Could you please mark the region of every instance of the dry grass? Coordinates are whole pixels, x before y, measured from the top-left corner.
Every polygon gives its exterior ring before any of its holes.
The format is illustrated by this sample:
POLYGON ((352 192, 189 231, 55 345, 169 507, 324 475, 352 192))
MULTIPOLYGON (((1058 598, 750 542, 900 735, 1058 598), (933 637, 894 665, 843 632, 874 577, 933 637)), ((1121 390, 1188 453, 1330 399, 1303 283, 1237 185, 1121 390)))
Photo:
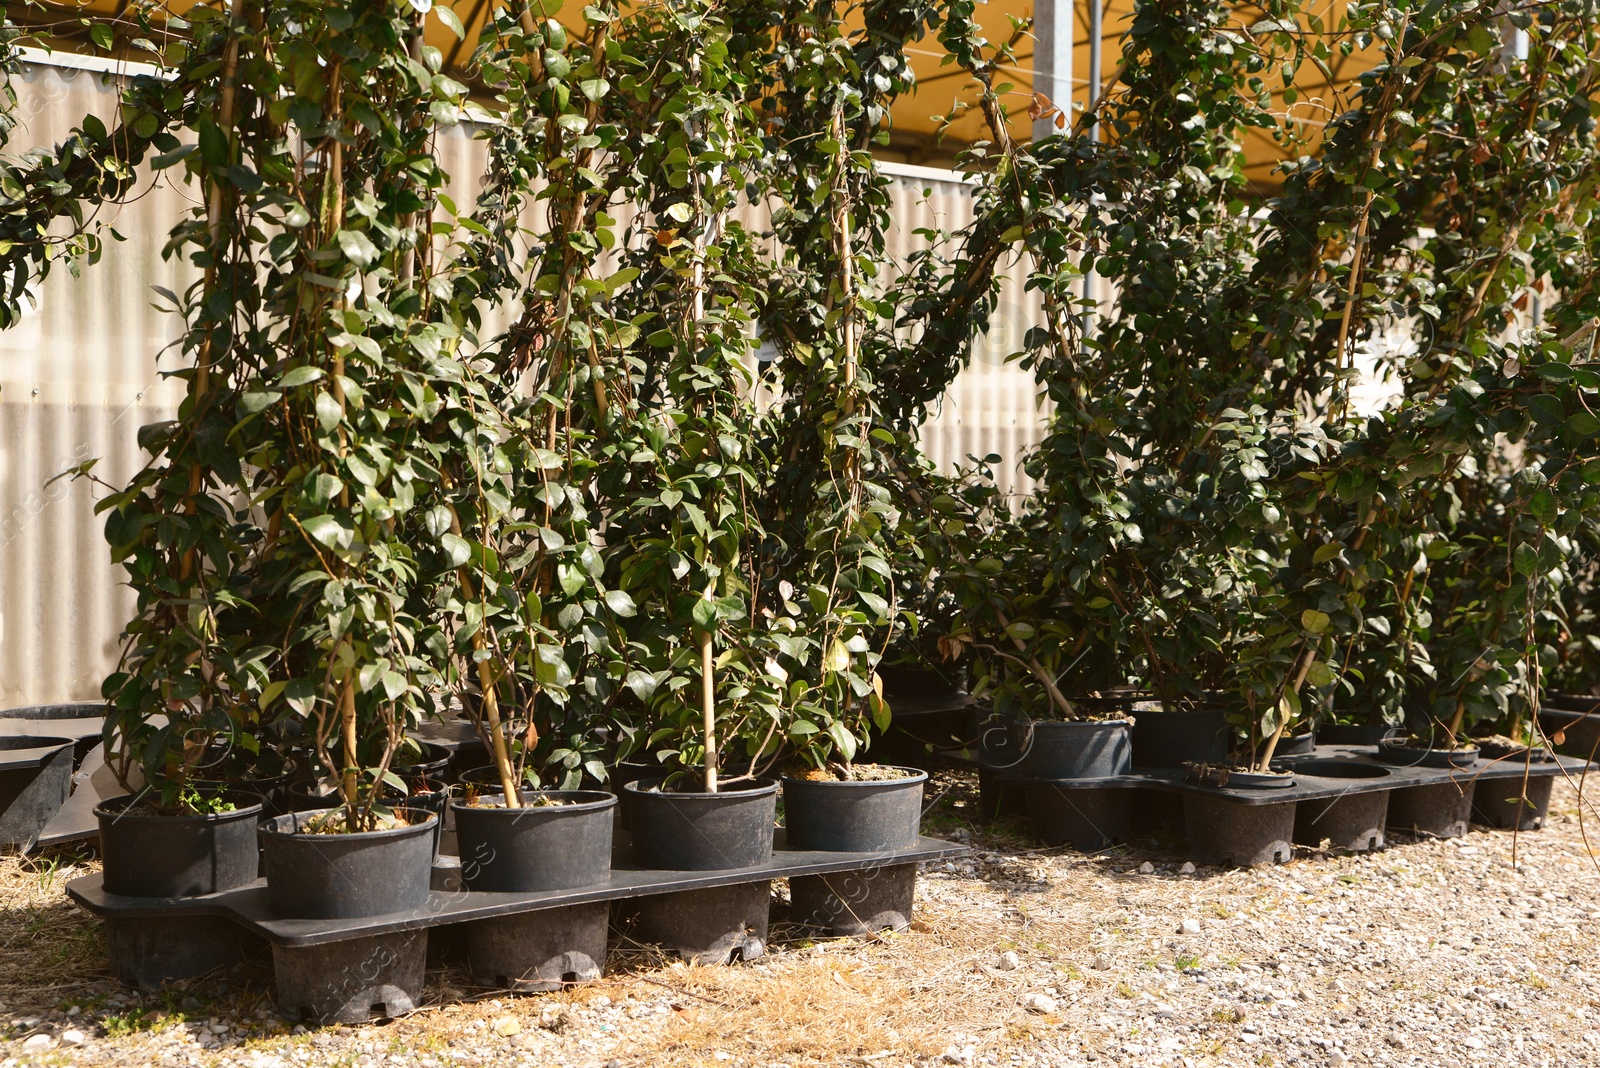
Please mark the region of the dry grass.
POLYGON ((20 996, 36 1002, 104 985, 105 977, 105 953, 99 922, 72 905, 63 892, 64 882, 93 869, 93 863, 75 851, 31 857, 7 857, 0 861, 0 970, 0 998, 8 1002, 20 996))

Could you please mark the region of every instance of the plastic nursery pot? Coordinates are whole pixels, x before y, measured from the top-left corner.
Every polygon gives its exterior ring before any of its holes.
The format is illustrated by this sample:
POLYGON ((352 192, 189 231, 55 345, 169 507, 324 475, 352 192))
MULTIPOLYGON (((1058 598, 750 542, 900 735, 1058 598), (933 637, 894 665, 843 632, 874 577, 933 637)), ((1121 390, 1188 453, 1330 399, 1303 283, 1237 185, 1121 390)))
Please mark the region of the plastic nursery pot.
POLYGON ((913 847, 920 836, 923 792, 928 773, 912 768, 896 768, 905 774, 901 778, 865 781, 818 781, 785 777, 782 781, 788 846, 795 849, 852 852, 886 852, 913 847))
POLYGON ((257 878, 259 861, 256 827, 263 808, 259 798, 244 792, 226 795, 237 807, 230 811, 200 814, 170 815, 126 811, 141 800, 129 794, 104 801, 94 811, 98 820, 104 871, 103 888, 109 893, 132 897, 173 898, 217 893, 249 884, 257 878))
POLYGON ((778 781, 766 778, 724 786, 718 793, 662 791, 663 778, 637 780, 621 788, 633 838, 635 861, 643 868, 674 870, 723 870, 763 865, 771 862, 778 781))
POLYGON ((73 741, 68 738, 25 735, 0 737, 0 847, 31 848, 48 822, 60 812, 70 796, 73 770, 73 741))
POLYGON ((1600 754, 1600 712, 1569 711, 1562 709, 1544 708, 1538 713, 1539 725, 1559 753, 1590 760, 1600 754))
MULTIPOLYGON (((1390 792, 1382 789, 1359 792, 1352 791, 1332 797, 1301 801, 1296 808, 1294 842, 1316 847, 1325 839, 1336 851, 1361 852, 1383 848, 1390 792)), ((1384 779, 1392 774, 1389 769, 1351 760, 1313 759, 1295 763, 1295 773, 1309 777, 1348 780, 1367 780, 1384 779)))
POLYGON ((334 919, 380 915, 417 908, 426 902, 429 893, 436 815, 401 809, 416 821, 393 829, 353 833, 305 833, 308 822, 339 810, 290 813, 267 821, 258 828, 265 861, 269 906, 281 918, 334 919))
POLYGON ((1387 764, 1404 767, 1465 768, 1475 763, 1479 754, 1478 748, 1474 746, 1452 749, 1436 749, 1384 741, 1377 746, 1377 759, 1387 764))
POLYGON ((404 778, 443 778, 452 757, 452 751, 447 747, 436 743, 426 742, 413 742, 422 750, 413 762, 405 763, 395 763, 394 770, 404 778))
POLYGON ((1481 758, 1487 761, 1529 762, 1539 764, 1551 762, 1554 758, 1550 750, 1541 745, 1536 747, 1492 741, 1482 741, 1478 743, 1481 758))
POLYGON ((469 889, 479 891, 525 892, 580 888, 605 881, 610 872, 616 795, 597 791, 524 792, 522 808, 503 808, 504 793, 480 794, 475 805, 458 799, 451 804, 456 825, 463 880, 469 889), (541 798, 556 804, 540 804, 541 798))
POLYGON ((25 722, 27 726, 23 729, 74 738, 74 765, 79 764, 100 743, 107 705, 103 702, 29 706, 0 710, 0 720, 25 722))
POLYGON ((1315 737, 1321 744, 1334 745, 1374 746, 1382 742, 1393 728, 1386 724, 1328 724, 1319 726, 1315 737))
POLYGON ((1217 707, 1174 711, 1140 711, 1136 718, 1132 733, 1132 764, 1139 767, 1170 768, 1182 767, 1186 762, 1213 764, 1226 761, 1229 749, 1229 727, 1225 708, 1217 707))
POLYGON ((919 706, 958 700, 967 696, 959 671, 942 671, 931 668, 881 664, 876 668, 883 683, 883 698, 893 709, 897 701, 919 706))
POLYGON ((1132 768, 1131 724, 1126 720, 1102 721, 1021 721, 1013 725, 1019 751, 1023 754, 1019 770, 1024 777, 1039 779, 1070 779, 1103 778, 1127 774, 1132 768))
POLYGON ((1528 777, 1503 777, 1479 780, 1473 793, 1472 812, 1474 821, 1502 830, 1537 830, 1543 826, 1547 818, 1555 775, 1548 774, 1528 777))
POLYGON ((1280 741, 1275 751, 1275 755, 1281 757, 1307 755, 1313 753, 1318 741, 1315 731, 1308 731, 1301 734, 1284 737, 1280 741))

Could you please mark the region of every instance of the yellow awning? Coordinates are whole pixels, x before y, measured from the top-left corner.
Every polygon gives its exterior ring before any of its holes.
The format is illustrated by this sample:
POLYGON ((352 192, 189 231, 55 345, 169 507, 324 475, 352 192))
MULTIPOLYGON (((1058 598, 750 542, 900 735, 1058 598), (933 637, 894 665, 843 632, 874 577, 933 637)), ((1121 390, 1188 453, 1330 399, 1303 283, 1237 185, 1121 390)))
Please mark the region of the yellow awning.
MULTIPOLYGON (((947 164, 965 143, 986 136, 981 116, 970 106, 976 98, 976 86, 965 72, 944 62, 944 51, 932 34, 907 50, 919 83, 915 92, 900 99, 892 109, 891 143, 882 155, 899 162, 933 165, 947 164), (939 117, 956 114, 946 127, 939 117)), ((1375 49, 1343 55, 1330 38, 1326 67, 1306 62, 1295 75, 1296 101, 1281 102, 1281 76, 1264 76, 1282 116, 1314 142, 1325 123, 1350 105, 1350 84, 1381 57, 1375 49)), ((115 19, 129 11, 129 0, 87 0, 82 4, 47 3, 42 6, 7 3, 7 11, 21 24, 51 24, 58 48, 92 48, 87 27, 76 25, 76 19, 115 19)), ((1005 66, 1001 82, 1010 86, 1005 98, 1011 117, 1011 136, 1025 140, 1033 132, 1028 110, 1033 98, 1034 40, 1026 36, 1016 47, 1016 64, 1005 66)), ((1133 0, 1105 0, 1101 20, 1101 68, 1105 91, 1114 91, 1113 81, 1134 7, 1133 0)), ((1073 0, 1073 102, 1076 115, 1090 100, 1090 0, 1073 0)), ((1247 172, 1254 183, 1264 186, 1274 185, 1273 169, 1290 152, 1272 138, 1270 131, 1250 131, 1246 136, 1247 172)), ((980 20, 990 41, 1011 39, 1015 19, 1033 19, 1035 0, 996 0, 980 6, 980 20)), ((470 72, 462 70, 470 58, 471 45, 459 40, 437 19, 427 20, 427 42, 443 51, 448 67, 470 85, 470 72)), ((448 0, 473 42, 499 0, 448 0)), ((1329 0, 1324 8, 1312 12, 1324 27, 1337 26, 1347 0, 1329 0)), ((1242 4, 1235 7, 1232 24, 1247 28, 1266 16, 1259 8, 1242 4)), ((193 7, 193 0, 166 0, 167 9, 178 15, 193 7)), ((566 0, 565 8, 575 14, 587 0, 566 0)), ((133 62, 148 57, 129 48, 125 58, 133 62)))

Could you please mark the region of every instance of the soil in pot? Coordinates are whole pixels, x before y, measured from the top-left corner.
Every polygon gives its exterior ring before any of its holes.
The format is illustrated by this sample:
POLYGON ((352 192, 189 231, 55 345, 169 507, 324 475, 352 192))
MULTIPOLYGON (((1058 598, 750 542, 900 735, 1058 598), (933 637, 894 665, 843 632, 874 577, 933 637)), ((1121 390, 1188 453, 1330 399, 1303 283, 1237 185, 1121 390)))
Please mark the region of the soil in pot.
POLYGON ((1488 761, 1507 761, 1520 762, 1527 761, 1537 764, 1547 763, 1555 759, 1550 750, 1542 745, 1534 746, 1517 742, 1508 737, 1498 735, 1480 739, 1474 739, 1472 743, 1478 746, 1481 758, 1488 761))
POLYGON ((1016 750, 1021 756, 1018 770, 1022 776, 1037 779, 1071 779, 1104 778, 1128 774, 1133 766, 1131 724, 1126 718, 1096 721, 1020 721, 1012 726, 1016 750))
POLYGON ((219 801, 231 807, 215 812, 187 814, 161 814, 154 806, 129 795, 107 800, 96 808, 104 870, 103 883, 106 892, 131 897, 174 898, 216 893, 246 885, 257 879, 259 860, 257 825, 263 806, 254 796, 235 794, 219 801))
POLYGON ((1478 759, 1479 751, 1476 746, 1467 744, 1460 745, 1453 749, 1431 747, 1426 740, 1407 736, 1398 736, 1381 742, 1377 748, 1377 759, 1390 765, 1408 767, 1459 768, 1471 766, 1478 759))
POLYGON ((784 777, 783 784, 787 845, 792 849, 881 853, 913 847, 920 836, 923 793, 928 774, 917 769, 877 765, 859 765, 852 768, 853 779, 830 779, 809 775, 784 777))
MULTIPOLYGON (((720 870, 764 865, 771 862, 778 782, 767 778, 725 784, 717 793, 662 788, 666 779, 640 779, 621 788, 633 843, 635 860, 643 868, 675 870, 720 870)), ((686 786, 699 781, 686 775, 686 786)))
POLYGON ((1132 732, 1132 764, 1137 767, 1176 768, 1188 763, 1215 764, 1226 761, 1230 748, 1230 733, 1226 710, 1220 707, 1170 711, 1140 711, 1135 720, 1132 732))
POLYGON ((1222 765, 1207 765, 1186 763, 1186 781, 1197 785, 1241 789, 1263 789, 1286 788, 1294 785, 1295 779, 1290 772, 1278 770, 1260 771, 1246 767, 1222 765))
POLYGON ((525 792, 521 808, 505 808, 503 793, 485 794, 452 803, 464 882, 471 891, 527 892, 578 888, 606 881, 610 871, 616 795, 597 791, 525 792))
POLYGON ((428 898, 437 815, 398 807, 375 831, 343 833, 343 809, 291 813, 264 822, 259 829, 264 855, 270 908, 282 918, 336 919, 380 915, 420 907, 428 898))

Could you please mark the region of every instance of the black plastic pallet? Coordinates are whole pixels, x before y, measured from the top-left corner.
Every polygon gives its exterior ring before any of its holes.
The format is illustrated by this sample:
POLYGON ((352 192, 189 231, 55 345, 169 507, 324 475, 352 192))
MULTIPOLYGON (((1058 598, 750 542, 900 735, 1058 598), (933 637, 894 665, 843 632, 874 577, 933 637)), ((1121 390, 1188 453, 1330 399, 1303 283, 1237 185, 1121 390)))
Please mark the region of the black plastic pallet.
POLYGON ((1563 757, 1529 762, 1511 758, 1459 767, 1396 766, 1378 760, 1370 746, 1322 746, 1282 762, 1294 775, 1294 784, 1284 787, 1224 787, 1188 782, 1185 770, 1137 768, 1128 775, 1094 779, 1038 779, 979 769, 987 811, 1029 817, 1036 838, 1045 844, 1096 850, 1143 835, 1178 832, 1185 839, 1187 855, 1198 861, 1254 866, 1287 861, 1296 845, 1330 844, 1335 849, 1356 852, 1382 848, 1389 828, 1446 838, 1464 834, 1472 821, 1503 829, 1535 829, 1543 824, 1556 776, 1580 777, 1590 768, 1586 761, 1563 757))
POLYGON ((338 920, 283 919, 272 915, 264 881, 223 893, 180 899, 136 899, 107 894, 98 874, 70 881, 66 890, 77 904, 105 920, 113 973, 135 985, 154 986, 228 966, 270 947, 280 1011, 307 1021, 357 1023, 410 1010, 419 1002, 426 963, 435 952, 464 945, 475 983, 519 991, 547 990, 599 977, 603 970, 613 912, 632 923, 638 936, 699 963, 719 963, 765 952, 773 879, 789 879, 794 919, 841 935, 909 925, 918 864, 963 853, 966 848, 926 837, 910 848, 874 854, 791 850, 778 830, 770 864, 715 872, 645 870, 630 862, 631 849, 622 836, 609 877, 602 883, 576 889, 527 893, 488 893, 463 888, 457 858, 445 856, 434 867, 434 888, 421 908, 386 915, 338 920))
POLYGON ((380 916, 332 920, 285 919, 272 916, 264 880, 223 893, 178 899, 149 899, 124 897, 104 892, 98 872, 70 881, 65 888, 75 902, 97 916, 120 918, 172 917, 179 914, 228 918, 277 946, 302 947, 554 908, 807 876, 874 870, 947 858, 967 852, 967 847, 925 837, 909 849, 872 853, 789 850, 781 829, 776 832, 773 858, 770 864, 747 868, 704 871, 665 871, 634 867, 623 844, 607 881, 582 888, 524 893, 471 892, 462 885, 457 857, 441 857, 434 870, 434 888, 425 904, 417 909, 380 916))
MULTIPOLYGON (((1462 783, 1501 779, 1521 779, 1525 772, 1524 762, 1514 757, 1497 761, 1479 760, 1465 767, 1441 768, 1395 765, 1377 760, 1370 746, 1318 746, 1313 752, 1282 761, 1284 767, 1293 773, 1294 784, 1286 787, 1228 787, 1189 783, 1185 769, 1136 768, 1125 776, 1089 779, 1041 779, 1002 774, 995 777, 999 785, 1046 786, 1068 790, 1091 789, 1151 789, 1223 799, 1242 805, 1261 805, 1331 798, 1357 793, 1388 791, 1404 787, 1453 782, 1462 783), (1358 768, 1383 770, 1385 775, 1369 777, 1326 775, 1304 770, 1306 764, 1321 761, 1329 761, 1358 768)), ((1586 760, 1557 756, 1526 764, 1526 775, 1535 778, 1564 774, 1579 776, 1590 766, 1586 760)))

